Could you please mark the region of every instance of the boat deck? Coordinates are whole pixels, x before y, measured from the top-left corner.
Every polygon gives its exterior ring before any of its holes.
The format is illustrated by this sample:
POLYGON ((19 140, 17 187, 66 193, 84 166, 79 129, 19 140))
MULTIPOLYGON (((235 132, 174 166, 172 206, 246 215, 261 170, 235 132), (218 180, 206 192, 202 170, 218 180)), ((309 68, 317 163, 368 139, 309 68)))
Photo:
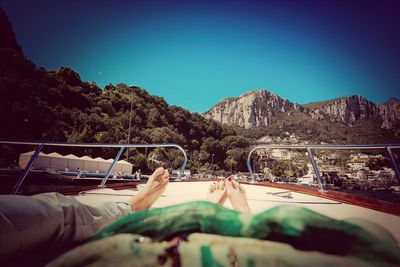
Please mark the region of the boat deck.
MULTIPOLYGON (((314 195, 306 194, 275 187, 261 186, 250 184, 244 184, 249 204, 253 213, 256 213, 267 210, 278 205, 294 205, 307 208, 324 215, 340 220, 354 218, 364 219, 379 224, 389 231, 400 246, 400 216, 394 215, 347 203, 314 195)), ((178 204, 190 201, 205 200, 209 185, 213 182, 206 182, 173 182, 169 184, 167 190, 153 206, 155 208, 178 204)), ((137 189, 130 189, 116 190, 107 188, 84 191, 80 193, 77 197, 80 201, 87 204, 96 205, 105 201, 126 201, 138 192, 137 189)), ((233 208, 228 200, 224 206, 228 208, 233 208)))

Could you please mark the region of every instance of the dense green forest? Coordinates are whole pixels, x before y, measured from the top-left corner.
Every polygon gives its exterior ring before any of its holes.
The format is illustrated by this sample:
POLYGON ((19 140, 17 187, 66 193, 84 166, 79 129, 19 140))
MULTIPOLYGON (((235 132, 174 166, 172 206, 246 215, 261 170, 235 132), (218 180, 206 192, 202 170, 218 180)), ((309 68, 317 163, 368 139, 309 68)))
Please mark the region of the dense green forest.
MULTIPOLYGON (((124 84, 108 85, 102 90, 93 83, 82 82, 78 74, 71 69, 63 67, 55 71, 47 71, 41 68, 37 68, 27 60, 17 57, 10 57, 8 63, 19 67, 14 69, 6 68, 8 75, 0 77, 0 92, 2 96, 0 106, 0 121, 2 125, 6 125, 0 134, 0 139, 58 141, 94 143, 128 143, 129 120, 131 120, 130 137, 129 143, 175 143, 180 145, 189 152, 189 167, 212 169, 226 168, 227 163, 235 169, 243 170, 244 166, 240 165, 251 142, 248 138, 237 136, 234 130, 179 107, 168 105, 161 97, 149 95, 147 91, 138 87, 130 87, 124 84)), ((163 162, 175 168, 182 162, 182 156, 176 151, 165 151, 161 149, 140 151, 136 149, 129 149, 129 161, 145 170, 149 167, 146 159, 150 157, 154 161, 163 162)), ((115 156, 115 151, 111 149, 98 150, 94 149, 86 149, 80 153, 108 158, 115 156)), ((60 152, 67 153, 71 150, 63 148, 60 152)))

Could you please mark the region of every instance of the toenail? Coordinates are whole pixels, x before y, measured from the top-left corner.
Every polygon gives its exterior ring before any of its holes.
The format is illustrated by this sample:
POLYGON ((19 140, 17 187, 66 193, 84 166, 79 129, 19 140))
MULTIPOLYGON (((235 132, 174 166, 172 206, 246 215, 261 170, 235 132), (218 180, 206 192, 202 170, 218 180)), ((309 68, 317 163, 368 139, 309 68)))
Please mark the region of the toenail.
POLYGON ((229 181, 233 180, 232 179, 230 175, 227 179, 229 181))

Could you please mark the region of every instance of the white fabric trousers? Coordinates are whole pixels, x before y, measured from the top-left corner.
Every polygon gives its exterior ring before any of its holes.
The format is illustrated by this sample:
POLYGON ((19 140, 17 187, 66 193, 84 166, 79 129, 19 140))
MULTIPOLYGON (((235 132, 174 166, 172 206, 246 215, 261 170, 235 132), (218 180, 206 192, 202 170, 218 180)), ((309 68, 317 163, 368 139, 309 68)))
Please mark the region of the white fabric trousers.
POLYGON ((128 202, 106 202, 97 207, 84 204, 73 197, 65 196, 58 193, 46 193, 33 196, 5 195, 0 195, 0 261, 18 255, 24 256, 23 253, 37 247, 58 246, 88 239, 105 226, 122 216, 133 212, 128 202))

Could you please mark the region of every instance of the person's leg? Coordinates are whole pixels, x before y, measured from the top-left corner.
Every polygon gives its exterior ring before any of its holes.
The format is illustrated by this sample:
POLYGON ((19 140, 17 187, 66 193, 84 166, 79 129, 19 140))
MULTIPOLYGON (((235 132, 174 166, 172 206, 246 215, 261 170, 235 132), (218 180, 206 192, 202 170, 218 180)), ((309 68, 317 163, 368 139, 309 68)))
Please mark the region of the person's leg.
POLYGON ((96 206, 87 205, 80 202, 73 197, 65 196, 58 193, 46 193, 33 196, 5 195, 0 195, 0 260, 14 256, 17 253, 22 253, 35 248, 53 246, 61 246, 72 242, 85 240, 91 237, 95 234, 103 227, 109 224, 124 215, 128 214, 133 211, 148 208, 157 200, 165 190, 168 183, 169 175, 168 171, 162 168, 158 168, 153 174, 147 183, 146 187, 130 200, 129 203, 111 201, 100 203, 96 206))
POLYGON ((129 205, 124 203, 106 202, 98 207, 83 204, 73 197, 69 197, 58 193, 46 193, 32 196, 5 195, 0 197, 0 259, 10 257, 18 253, 41 247, 55 247, 64 245, 73 242, 86 240, 95 234, 103 227, 120 217, 133 211, 129 205))
POLYGON ((234 209, 241 212, 250 214, 251 213, 250 208, 248 204, 246 195, 244 187, 242 186, 237 182, 228 177, 226 183, 227 194, 230 201, 234 209))
POLYGON ((227 193, 225 185, 225 180, 222 180, 218 182, 214 182, 214 183, 210 185, 208 194, 207 195, 207 200, 213 203, 223 205, 227 199, 227 193))
POLYGON ((137 211, 145 209, 150 208, 159 197, 164 193, 169 182, 169 173, 167 169, 160 167, 154 171, 154 172, 149 178, 144 188, 138 192, 138 194, 131 198, 130 203, 131 206, 134 211, 137 211))

